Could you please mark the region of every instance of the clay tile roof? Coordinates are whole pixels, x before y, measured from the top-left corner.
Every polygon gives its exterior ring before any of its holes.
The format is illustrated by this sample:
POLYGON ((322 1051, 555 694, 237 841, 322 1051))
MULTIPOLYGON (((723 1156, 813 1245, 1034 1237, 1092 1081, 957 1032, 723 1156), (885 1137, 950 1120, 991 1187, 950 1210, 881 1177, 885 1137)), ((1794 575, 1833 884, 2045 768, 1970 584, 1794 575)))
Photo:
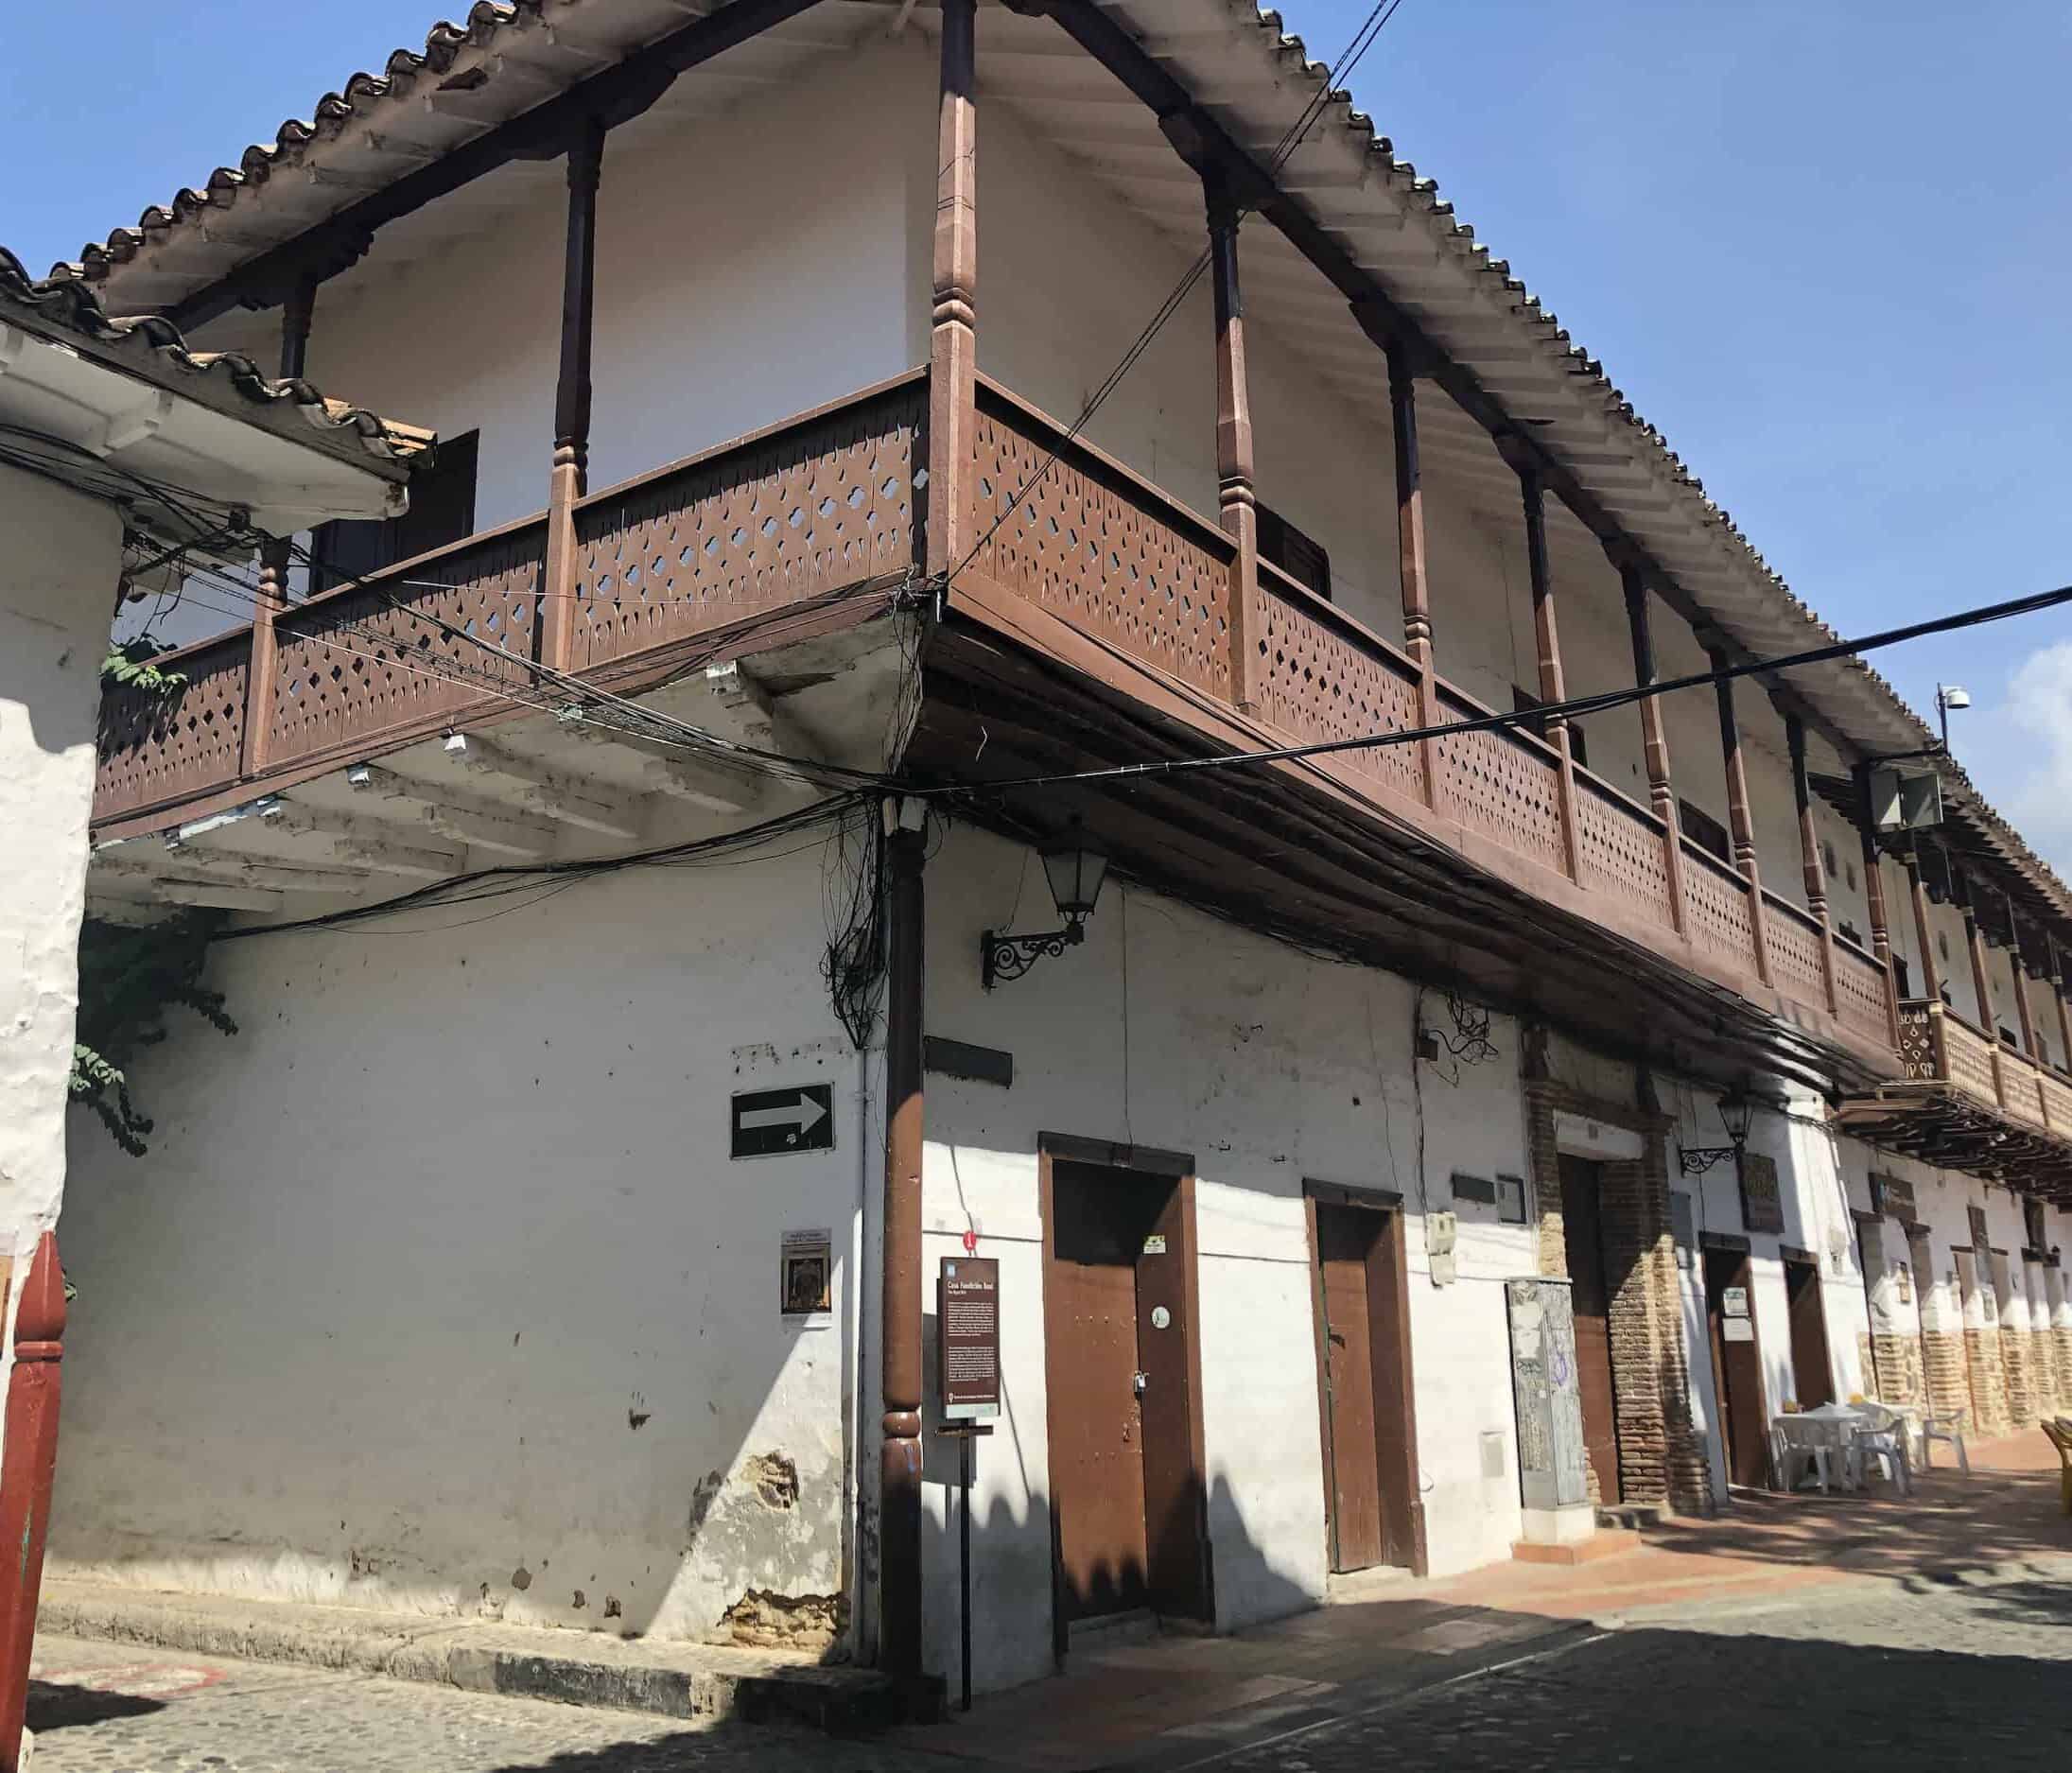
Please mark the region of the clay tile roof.
POLYGON ((225 391, 273 422, 293 417, 313 435, 302 440, 396 478, 434 445, 433 433, 390 420, 325 394, 303 378, 269 378, 251 358, 240 354, 192 352, 173 323, 153 315, 125 320, 110 316, 90 286, 71 278, 33 280, 11 252, 0 246, 0 318, 30 331, 95 348, 95 354, 167 391, 228 408, 225 391))
MULTIPOLYGON (((1343 90, 1329 93, 1304 152, 1336 147, 1359 158, 1370 182, 1401 206, 1405 226, 1421 226, 1454 289, 1478 289, 1515 330, 1503 348, 1513 360, 1520 340, 1541 364, 1558 368, 1573 416, 1588 412, 1611 423, 1672 499, 1664 526, 1698 543, 1708 586, 1685 585, 1722 627, 1757 656, 1775 656, 1841 639, 1773 569, 1662 435, 1500 257, 1494 257, 1429 177, 1421 176, 1343 90)), ((357 73, 315 104, 310 120, 286 119, 271 143, 247 147, 235 167, 219 166, 200 189, 188 187, 53 270, 53 279, 102 281, 144 249, 199 230, 200 221, 355 127, 376 138, 384 108, 409 102, 448 78, 493 96, 510 88, 513 113, 537 101, 537 94, 498 65, 512 33, 529 31, 577 7, 588 18, 609 18, 617 0, 475 0, 462 23, 433 26, 421 51, 397 49, 379 74, 357 73)), ((1189 29, 1201 57, 1226 54, 1197 24, 1231 21, 1236 50, 1251 38, 1256 65, 1236 71, 1248 78, 1263 64, 1275 75, 1271 97, 1236 99, 1208 107, 1228 122, 1257 121, 1268 141, 1326 85, 1330 73, 1275 11, 1243 0, 1095 0, 1135 34, 1156 34, 1158 18, 1189 7, 1189 29)), ((1868 752, 1880 755, 1926 749, 1936 736, 1882 675, 1861 659, 1843 659, 1797 676, 1803 694, 1868 752)), ((1971 812, 1994 849, 2064 916, 2072 919, 2072 891, 1982 798, 1958 765, 1941 762, 1946 790, 1971 812)), ((1331 196, 1312 195, 1304 200, 1328 226, 1336 223, 1331 196)), ((1189 49, 1178 46, 1164 58, 1185 84, 1189 49)), ((1449 346, 1470 371, 1478 371, 1471 344, 1449 346)), ((1550 429, 1541 439, 1558 459, 1562 441, 1550 429)), ((1642 521, 1632 530, 1645 547, 1657 547, 1642 521)), ((1617 514, 1617 495, 1598 495, 1617 514)), ((1576 479, 1597 492, 1586 468, 1576 479)))

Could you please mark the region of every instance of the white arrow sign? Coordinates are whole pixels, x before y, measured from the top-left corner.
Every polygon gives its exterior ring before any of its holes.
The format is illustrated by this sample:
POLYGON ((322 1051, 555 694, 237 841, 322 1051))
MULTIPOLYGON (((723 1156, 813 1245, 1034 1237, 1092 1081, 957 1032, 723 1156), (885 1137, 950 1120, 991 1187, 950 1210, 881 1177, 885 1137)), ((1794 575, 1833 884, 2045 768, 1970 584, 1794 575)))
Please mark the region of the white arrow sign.
POLYGON ((743 1130, 784 1126, 792 1128, 799 1138, 816 1127, 827 1117, 827 1108, 808 1097, 786 1106, 741 1110, 738 1119, 743 1130))

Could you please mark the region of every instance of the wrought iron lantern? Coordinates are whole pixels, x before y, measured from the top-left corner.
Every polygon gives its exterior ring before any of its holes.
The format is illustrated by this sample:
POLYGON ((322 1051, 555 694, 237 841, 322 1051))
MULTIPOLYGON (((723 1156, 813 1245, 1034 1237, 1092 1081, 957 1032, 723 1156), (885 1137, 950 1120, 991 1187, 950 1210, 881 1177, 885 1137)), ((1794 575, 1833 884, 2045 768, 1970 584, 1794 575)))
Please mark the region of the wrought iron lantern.
POLYGON ((982 980, 989 991, 997 982, 1020 978, 1043 956, 1058 956, 1084 940, 1084 925, 1095 908, 1109 861, 1103 853, 1086 846, 1075 831, 1072 837, 1039 852, 1053 898, 1064 925, 1054 931, 1019 935, 986 930, 982 937, 982 980))
POLYGON ((1748 1139, 1756 1104, 1752 1097, 1737 1086, 1720 1098, 1717 1109, 1731 1143, 1725 1146, 1698 1148, 1680 1147, 1680 1170, 1684 1175, 1701 1176, 1716 1165, 1731 1159, 1737 1162, 1748 1139))

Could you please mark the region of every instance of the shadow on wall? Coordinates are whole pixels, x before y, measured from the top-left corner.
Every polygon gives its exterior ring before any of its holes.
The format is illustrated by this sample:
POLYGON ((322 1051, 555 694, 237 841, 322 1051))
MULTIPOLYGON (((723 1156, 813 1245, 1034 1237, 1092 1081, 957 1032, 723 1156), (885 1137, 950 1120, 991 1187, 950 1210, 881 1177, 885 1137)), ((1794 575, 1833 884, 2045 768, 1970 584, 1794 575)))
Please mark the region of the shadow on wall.
MULTIPOLYGON (((67 1254, 81 1289, 67 1341, 65 1440, 53 1519, 53 1574, 285 1600, 788 1650, 844 1660, 848 1640, 846 1465, 839 1417, 854 1378, 845 1330, 775 1322, 767 1263, 712 1254, 705 1270, 628 1273, 618 1313, 557 1283, 546 1201, 507 1176, 505 1207, 534 1221, 538 1234, 482 1247, 473 1266, 456 1261, 457 1226, 480 1208, 437 1162, 412 1173, 407 1220, 388 1213, 392 1201, 338 1201, 279 1241, 308 1260, 247 1263, 197 1312, 194 1290, 215 1262, 215 1229, 240 1205, 223 1179, 205 1175, 206 1138, 178 1123, 163 1126, 149 1168, 116 1157, 66 1202, 67 1254), (769 1313, 769 1333, 732 1337, 726 1360, 695 1359, 706 1315, 769 1313), (639 1316, 642 1288, 651 1299, 688 1300, 669 1323, 690 1328, 690 1351, 639 1316), (617 1372, 638 1387, 607 1390, 598 1376, 617 1372)), ((74 1140, 106 1137, 74 1114, 74 1140)), ((655 1223, 648 1243, 666 1246, 675 1228, 655 1223)))
MULTIPOLYGON (((1249 1528, 1242 1506, 1220 1475, 1204 1494, 1198 1487, 1163 1515, 1144 1521, 1144 1557, 1088 1549, 1077 1557, 1056 1497, 1034 1492, 1024 1513, 999 1498, 974 1515, 971 1525, 972 1685, 980 1693, 1001 1691, 1055 1672, 1074 1623, 1096 1626, 1104 1619, 1145 1609, 1194 1633, 1234 1617, 1244 1628, 1314 1609, 1320 1598, 1281 1573, 1249 1528), (1199 1598, 1170 1592, 1200 1556, 1199 1598)), ((958 1603, 961 1500, 952 1488, 941 1516, 927 1517, 923 1552, 929 1608, 928 1637, 932 1664, 955 1691, 960 1678, 958 1603)), ((938 1443, 949 1479, 954 1485, 956 1448, 932 1438, 932 1456, 938 1443)), ((938 1481, 932 1459, 927 1481, 938 1481)))

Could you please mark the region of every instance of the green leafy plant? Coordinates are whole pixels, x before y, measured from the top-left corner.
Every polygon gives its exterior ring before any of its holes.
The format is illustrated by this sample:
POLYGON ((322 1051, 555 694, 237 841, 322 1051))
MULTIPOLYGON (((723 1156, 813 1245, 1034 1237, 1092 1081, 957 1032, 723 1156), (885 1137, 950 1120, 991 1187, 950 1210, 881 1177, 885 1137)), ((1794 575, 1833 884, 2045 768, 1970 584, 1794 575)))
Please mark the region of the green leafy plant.
POLYGON ((130 1092, 126 1069, 139 1052, 166 1039, 165 1012, 175 1006, 185 1008, 228 1036, 237 1029, 224 1009, 224 996, 201 983, 210 943, 221 913, 190 911, 158 925, 132 927, 88 917, 82 929, 79 955, 79 1009, 69 1090, 71 1099, 91 1108, 120 1148, 133 1156, 144 1156, 153 1121, 139 1111, 130 1092))
POLYGON ((112 642, 101 666, 100 676, 103 687, 133 688, 152 697, 169 698, 186 686, 189 680, 185 672, 164 670, 152 661, 169 650, 147 633, 119 643, 112 642))

